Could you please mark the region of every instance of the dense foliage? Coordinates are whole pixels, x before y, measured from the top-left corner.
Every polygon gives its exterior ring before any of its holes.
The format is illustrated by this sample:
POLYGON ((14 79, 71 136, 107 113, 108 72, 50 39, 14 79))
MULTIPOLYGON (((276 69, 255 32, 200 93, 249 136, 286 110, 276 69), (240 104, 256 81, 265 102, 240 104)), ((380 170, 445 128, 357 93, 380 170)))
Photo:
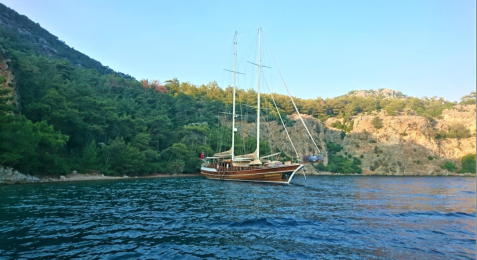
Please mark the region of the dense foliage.
MULTIPOLYGON (((0 89, 0 165, 7 165, 26 172, 40 172, 45 173, 60 172, 65 170, 65 164, 57 154, 60 149, 64 146, 69 136, 63 135, 54 129, 44 121, 33 123, 23 115, 15 116, 11 113, 13 107, 8 105, 8 89, 0 89)), ((0 82, 4 80, 0 75, 0 82)))
POLYGON ((361 164, 361 160, 357 158, 350 155, 344 156, 337 153, 342 152, 343 147, 336 143, 329 142, 326 143, 328 152, 328 165, 326 166, 321 162, 314 165, 315 169, 319 171, 327 171, 335 173, 344 173, 346 174, 355 173, 362 174, 361 164))
POLYGON ((468 128, 467 128, 463 125, 459 123, 458 123, 448 126, 447 130, 439 130, 435 137, 437 139, 455 138, 459 139, 471 137, 471 134, 468 128))
MULTIPOLYGON (((441 115, 443 110, 453 107, 455 103, 446 101, 442 98, 433 97, 429 98, 425 97, 420 99, 414 97, 399 99, 388 99, 380 96, 374 97, 363 97, 350 95, 340 96, 341 97, 322 99, 323 98, 311 99, 304 99, 296 98, 295 100, 298 108, 301 113, 308 114, 323 120, 331 117, 344 118, 343 122, 335 122, 335 127, 347 132, 352 130, 353 126, 348 123, 352 116, 362 113, 369 113, 383 109, 390 115, 396 115, 400 113, 420 115, 430 119, 441 115)), ((176 95, 182 93, 200 100, 206 98, 213 100, 220 101, 226 104, 230 104, 233 89, 229 87, 225 89, 221 88, 214 82, 208 85, 197 86, 187 83, 175 84, 171 92, 176 95)), ((285 114, 291 114, 296 112, 288 96, 278 94, 274 94, 275 101, 281 112, 285 114)), ((247 90, 239 89, 237 93, 238 102, 244 103, 252 105, 256 105, 257 93, 251 89, 247 90)), ((278 117, 275 111, 270 95, 266 94, 261 94, 264 109, 269 110, 271 115, 278 117)), ((475 93, 473 92, 461 103, 464 104, 475 102, 475 93)))
POLYGON ((449 161, 445 161, 445 162, 442 166, 441 164, 441 168, 446 170, 450 172, 454 172, 456 170, 457 166, 453 162, 449 161))
POLYGON ((461 170, 457 171, 460 173, 476 173, 476 154, 468 154, 464 156, 463 156, 461 160, 462 166, 461 170))
MULTIPOLYGON (((178 169, 182 172, 196 172, 200 164, 199 156, 203 150, 207 155, 230 148, 230 130, 220 126, 217 121, 217 115, 220 109, 225 109, 225 103, 208 99, 198 100, 183 93, 172 94, 176 80, 172 81, 162 87, 166 90, 162 92, 150 87, 144 87, 140 82, 113 74, 101 75, 95 71, 76 67, 64 60, 54 60, 33 54, 12 51, 14 71, 17 77, 17 89, 20 99, 22 116, 7 115, 6 111, 2 112, 2 139, 0 150, 2 155, 0 164, 14 167, 25 172, 44 173, 65 173, 72 170, 87 171, 99 170, 111 174, 144 174, 156 172, 170 172, 174 169, 178 169), (170 167, 174 164, 182 167, 170 167)), ((251 140, 238 137, 235 145, 246 152, 252 152, 251 140)), ((262 150, 267 152, 269 146, 263 141, 262 150)), ((3 97, 1 107, 6 106, 8 99, 3 97)), ((3 85, 6 79, 2 78, 3 85)))

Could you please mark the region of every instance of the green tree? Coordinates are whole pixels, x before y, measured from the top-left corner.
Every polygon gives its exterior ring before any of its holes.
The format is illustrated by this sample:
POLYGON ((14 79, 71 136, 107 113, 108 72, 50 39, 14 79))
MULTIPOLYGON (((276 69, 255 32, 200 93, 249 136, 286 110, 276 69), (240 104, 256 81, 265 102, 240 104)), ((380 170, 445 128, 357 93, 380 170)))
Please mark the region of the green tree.
POLYGON ((405 104, 402 100, 396 99, 391 99, 393 100, 389 100, 384 108, 388 115, 394 116, 396 115, 404 108, 405 104))
POLYGON ((476 173, 476 154, 468 154, 464 156, 463 156, 461 160, 462 165, 462 169, 458 171, 460 172, 458 173, 476 173))
POLYGON ((66 173, 70 171, 70 167, 66 163, 60 154, 62 154, 61 150, 65 145, 69 138, 69 137, 58 132, 54 130, 53 126, 49 125, 44 121, 35 123, 37 133, 39 134, 40 138, 38 145, 36 149, 36 158, 40 167, 38 169, 40 173, 66 173))
POLYGON ((141 170, 145 160, 145 155, 141 153, 139 149, 135 147, 130 144, 126 144, 123 138, 119 137, 111 141, 109 145, 105 148, 106 150, 106 161, 105 163, 108 171, 114 175, 128 174, 133 175, 137 175, 142 174, 141 170))
POLYGON ((183 160, 179 159, 174 159, 168 163, 167 168, 168 173, 174 174, 181 173, 184 171, 185 167, 185 163, 183 160))
MULTIPOLYGON (((354 158, 351 160, 341 155, 337 155, 343 148, 338 144, 331 142, 327 143, 328 157, 328 164, 324 169, 324 165, 322 166, 319 165, 314 167, 318 170, 325 170, 330 171, 336 173, 355 173, 362 174, 361 162, 358 158, 354 158)), ((351 155, 348 156, 352 159, 351 155)))
POLYGON ((171 162, 179 160, 179 161, 183 161, 185 165, 183 171, 188 172, 194 172, 198 170, 200 166, 200 160, 199 156, 191 151, 185 144, 181 143, 174 143, 173 145, 162 152, 161 154, 162 162, 163 160, 162 167, 164 169, 169 169, 171 162))
POLYGON ((378 116, 374 117, 372 121, 372 125, 377 129, 381 129, 383 126, 382 120, 378 117, 376 117, 378 116))
POLYGON ((443 130, 438 131, 438 132, 435 137, 437 139, 455 138, 459 139, 471 137, 470 130, 463 125, 459 123, 455 123, 455 124, 449 126, 447 131, 443 130))
POLYGON ((460 104, 465 105, 475 105, 476 103, 476 92, 474 91, 467 95, 463 96, 461 99, 461 100, 460 104))
POLYGON ((97 146, 95 142, 93 141, 83 150, 83 154, 81 160, 81 170, 86 172, 99 169, 100 161, 100 159, 97 146))
POLYGON ((0 115, 0 165, 15 167, 15 168, 23 170, 29 170, 35 166, 29 165, 22 166, 22 162, 29 162, 26 160, 33 158, 35 155, 35 150, 38 145, 40 138, 36 131, 34 124, 23 116, 17 118, 11 115, 0 115))
POLYGON ((0 96, 0 131, 0 164, 13 167, 24 172, 41 173, 63 173, 68 170, 60 155, 60 150, 65 144, 69 137, 56 131, 44 121, 33 123, 24 116, 15 116, 11 113, 14 108, 7 103, 12 99, 3 95, 8 95, 10 91, 2 89, 0 96))
POLYGON ((447 170, 451 172, 454 172, 456 168, 456 165, 453 163, 449 161, 445 161, 444 165, 440 167, 447 170))
POLYGON ((176 114, 176 124, 177 126, 181 126, 185 125, 189 123, 197 122, 197 115, 196 102, 193 98, 182 93, 178 93, 175 106, 176 114))
POLYGON ((331 171, 331 166, 327 165, 329 166, 325 166, 323 162, 320 161, 318 164, 315 164, 313 165, 316 170, 319 171, 331 171))

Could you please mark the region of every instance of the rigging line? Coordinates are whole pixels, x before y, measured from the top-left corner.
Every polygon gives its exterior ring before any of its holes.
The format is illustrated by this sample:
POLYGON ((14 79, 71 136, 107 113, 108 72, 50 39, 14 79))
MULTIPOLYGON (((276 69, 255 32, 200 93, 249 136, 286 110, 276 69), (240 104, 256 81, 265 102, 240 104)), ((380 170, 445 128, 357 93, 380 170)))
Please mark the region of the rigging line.
MULTIPOLYGON (((245 151, 246 149, 246 153, 252 152, 251 151, 251 145, 249 141, 249 139, 246 140, 246 146, 247 144, 245 151)), ((249 119, 250 111, 247 111, 250 109, 247 109, 246 114, 247 112, 246 119, 247 124, 249 123, 249 119)), ((249 134, 247 131, 247 138, 249 138, 249 134)), ((245 105, 246 107, 246 104, 245 105)))
POLYGON ((219 140, 218 136, 219 137, 220 121, 220 108, 219 108, 217 117, 218 121, 218 126, 216 130, 217 136, 216 143, 217 141, 216 146, 216 151, 220 151, 219 148, 219 140))
MULTIPOLYGON (((269 106, 268 106, 267 107, 267 112, 265 115, 265 108, 264 111, 264 115, 263 117, 268 130, 268 140, 270 152, 270 154, 272 153, 272 149, 271 144, 272 144, 271 139, 272 141, 271 135, 270 120, 270 111, 269 106)), ((270 103, 267 97, 264 94, 264 101, 268 101, 268 105, 269 105, 270 105, 270 103)), ((267 105, 267 102, 263 102, 266 103, 263 105, 267 105)))
MULTIPOLYGON (((272 135, 271 133, 269 135, 273 137, 273 141, 275 145, 276 144, 280 143, 277 141, 278 135, 272 135)), ((283 151, 283 147, 281 147, 281 149, 277 144, 276 149, 280 152, 280 155, 283 151)), ((273 153, 272 151, 271 142, 270 144, 270 149, 271 153, 273 153)), ((271 106, 271 103, 268 97, 267 100, 268 101, 270 106, 271 106)), ((270 117, 270 111, 268 111, 268 117, 270 117)), ((270 127, 268 127, 270 133, 271 132, 270 127)), ((269 86, 267 85, 268 89, 270 90, 269 86)), ((266 82, 265 74, 264 77, 264 78, 266 82)), ((269 124, 270 122, 270 118, 268 122, 269 124)), ((265 83, 267 84, 267 82, 265 83)), ((278 159, 277 157, 276 159, 278 159)))
MULTIPOLYGON (((250 70, 250 72, 252 75, 253 76, 249 77, 249 82, 247 82, 248 88, 247 92, 248 91, 252 90, 256 90, 256 86, 255 84, 256 82, 255 77, 256 75, 255 66, 250 67, 248 63, 245 65, 247 69, 245 70, 250 70)), ((253 102, 255 102, 256 98, 255 98, 253 102)))
POLYGON ((280 119, 282 124, 284 128, 288 138, 297 156, 297 160, 299 157, 299 155, 294 145, 286 127, 279 111, 272 93, 271 92, 265 77, 263 77, 266 84, 265 84, 270 92, 271 97, 275 107, 280 119))
POLYGON ((242 154, 245 154, 245 126, 244 122, 243 111, 242 106, 243 108, 243 103, 241 103, 240 107, 241 111, 242 129, 242 142, 243 146, 242 150, 242 154))
MULTIPOLYGON (((240 68, 241 66, 245 65, 245 72, 246 74, 249 72, 247 72, 250 66, 249 67, 247 62, 244 61, 251 59, 247 56, 252 56, 252 53, 256 53, 257 43, 258 39, 258 35, 251 40, 249 45, 246 51, 239 61, 240 62, 238 64, 240 68)), ((251 82, 248 88, 253 88, 254 76, 251 78, 251 82)))
MULTIPOLYGON (((271 141, 270 134, 270 126, 269 126, 267 121, 266 116, 267 115, 265 111, 266 107, 265 109, 265 104, 264 104, 264 108, 260 111, 261 116, 261 120, 262 120, 265 122, 261 124, 265 124, 267 127, 268 132, 267 134, 268 142, 270 150, 271 152, 271 144, 270 139, 271 141), (263 114, 262 112, 263 110, 263 114)), ((266 100, 264 96, 264 101, 266 100)), ((261 102, 263 103, 265 103, 266 102, 261 102)))
POLYGON ((268 44, 268 42, 264 35, 264 37, 265 41, 273 60, 275 65, 277 68, 279 74, 286 89, 293 104, 296 111, 297 111, 298 115, 306 130, 311 139, 319 153, 321 153, 321 152, 306 125, 295 103, 291 94, 290 93, 288 88, 286 84, 279 68, 268 44))
MULTIPOLYGON (((255 44, 254 44, 256 41, 257 40, 253 39, 248 46, 245 51, 243 56, 238 60, 237 66, 238 70, 242 66, 244 62, 247 58, 246 58, 249 53, 251 53, 250 51, 253 45, 255 48, 255 44)), ((237 56, 239 52, 241 53, 242 48, 241 50, 240 46, 237 46, 237 56)), ((247 71, 243 72, 246 73, 246 72, 247 71)))
MULTIPOLYGON (((234 45, 233 43, 232 46, 231 46, 227 56, 226 57, 225 62, 223 66, 224 69, 228 64, 230 64, 231 56, 233 56, 229 54, 233 53, 234 45)), ((224 72, 222 72, 222 82, 220 83, 224 83, 225 82, 224 77, 224 72)))

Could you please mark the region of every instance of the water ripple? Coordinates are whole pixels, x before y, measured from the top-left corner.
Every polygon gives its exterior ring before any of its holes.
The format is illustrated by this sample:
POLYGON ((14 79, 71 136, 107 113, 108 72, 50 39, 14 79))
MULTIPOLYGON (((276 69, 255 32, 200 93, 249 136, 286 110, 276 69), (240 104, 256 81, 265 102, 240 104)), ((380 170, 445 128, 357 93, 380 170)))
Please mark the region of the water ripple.
POLYGON ((450 177, 446 178, 345 177, 327 176, 309 177, 306 181, 298 176, 292 185, 270 185, 213 181, 197 178, 171 179, 142 179, 8 186, 0 186, 0 259, 72 259, 76 258, 99 259, 332 259, 475 259, 476 242, 475 238, 476 230, 475 178, 450 177))

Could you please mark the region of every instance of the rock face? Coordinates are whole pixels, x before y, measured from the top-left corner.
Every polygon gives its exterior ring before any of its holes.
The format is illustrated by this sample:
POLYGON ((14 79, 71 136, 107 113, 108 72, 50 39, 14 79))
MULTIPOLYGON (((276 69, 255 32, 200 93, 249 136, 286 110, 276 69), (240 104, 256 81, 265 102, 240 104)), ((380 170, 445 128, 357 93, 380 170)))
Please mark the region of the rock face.
MULTIPOLYGON (((319 120, 308 115, 302 115, 303 120, 310 132, 319 150, 318 151, 298 116, 295 114, 287 117, 295 121, 294 125, 286 128, 291 138, 296 151, 290 143, 285 130, 283 128, 282 124, 276 121, 268 122, 262 122, 260 131, 261 135, 261 140, 267 141, 271 145, 272 151, 276 151, 277 149, 291 157, 296 157, 296 152, 300 155, 300 159, 304 155, 311 155, 320 152, 326 152, 326 148, 323 123, 319 120)), ((236 126, 238 133, 244 133, 245 136, 256 136, 256 123, 237 123, 236 126)), ((224 119, 221 120, 221 124, 231 128, 231 122, 224 119)), ((235 152, 240 155, 240 150, 235 152)))
POLYGON ((0 47, 0 76, 1 76, 7 80, 2 84, 0 84, 0 88, 7 88, 11 90, 10 96, 13 96, 13 101, 9 101, 11 104, 18 108, 19 106, 18 98, 17 98, 15 86, 15 78, 12 72, 12 67, 11 60, 6 56, 5 52, 1 46, 0 47))
POLYGON ((383 89, 375 90, 362 90, 352 91, 347 94, 350 95, 354 95, 360 97, 375 97, 394 98, 406 98, 407 96, 398 91, 393 90, 384 88, 383 89))
MULTIPOLYGON (((335 142, 344 147, 340 154, 359 158, 362 162, 363 174, 382 175, 445 175, 452 174, 441 168, 445 161, 451 161, 461 168, 460 161, 462 156, 475 152, 476 132, 476 107, 472 105, 457 105, 451 109, 444 110, 441 116, 431 121, 424 117, 412 114, 402 114, 395 116, 388 116, 385 111, 368 115, 360 114, 352 119, 354 126, 352 131, 342 138, 342 131, 331 126, 333 122, 341 120, 334 118, 329 118, 324 124, 317 119, 306 115, 302 115, 307 126, 322 153, 327 154, 325 142, 335 142), (449 127, 458 124, 469 130, 471 137, 460 139, 455 138, 435 139, 436 133, 442 130, 447 131, 449 127), (383 126, 379 129, 375 128, 372 122, 378 116, 383 126)), ((282 126, 274 122, 262 123, 261 139, 269 141, 273 148, 277 148, 291 157, 296 157, 295 153, 282 126)), ((315 153, 316 149, 297 115, 293 115, 289 117, 297 122, 291 127, 286 127, 300 156, 315 153)), ((247 124, 239 127, 239 131, 243 131, 253 136, 256 124, 247 124)), ((311 167, 306 167, 307 174, 319 174, 311 167)), ((325 155, 325 166, 328 161, 325 155)))
POLYGON ((460 167, 460 160, 465 154, 475 153, 476 131, 476 107, 472 105, 461 106, 457 105, 452 109, 443 111, 442 115, 434 121, 430 121, 422 116, 408 115, 388 116, 384 111, 370 115, 359 115, 352 119, 354 123, 354 129, 342 140, 340 136, 341 131, 330 126, 336 119, 331 118, 325 122, 330 131, 325 134, 325 140, 336 142, 344 147, 342 152, 361 159, 364 174, 393 175, 446 175, 450 173, 440 167, 446 161, 450 161, 460 167), (455 138, 439 139, 434 138, 439 130, 447 130, 450 125, 460 124, 470 131, 471 137, 460 139, 455 138), (382 128, 376 129, 371 122, 375 117, 379 117, 383 124, 382 128))
MULTIPOLYGON (((318 148, 317 150, 313 142, 298 116, 295 114, 288 118, 295 120, 295 125, 286 128, 292 140, 294 146, 300 157, 304 155, 311 155, 326 151, 326 145, 324 142, 324 131, 323 124, 319 120, 307 115, 301 115, 318 148)), ((268 122, 264 128, 262 125, 262 140, 268 140, 270 144, 291 157, 295 157, 297 156, 282 126, 275 122, 268 122)))
MULTIPOLYGON (((326 146, 326 142, 335 142, 344 147, 340 154, 344 156, 350 155, 359 158, 362 162, 363 174, 376 175, 444 175, 455 174, 441 168, 445 161, 451 161, 461 168, 460 161, 462 156, 475 152, 476 134, 476 107, 472 105, 457 105, 451 109, 444 110, 441 116, 433 121, 421 116, 410 114, 402 114, 395 116, 388 116, 385 111, 375 112, 369 115, 360 114, 351 119, 354 123, 353 130, 342 139, 342 131, 331 126, 333 122, 343 119, 329 118, 324 123, 317 119, 307 115, 302 115, 304 121, 325 158, 325 166, 328 162, 326 146), (460 139, 455 138, 435 139, 436 133, 441 130, 447 131, 449 126, 460 124, 470 131, 471 137, 460 139), (383 127, 379 129, 374 128, 372 121, 377 117, 381 120, 383 127)), ((281 125, 274 121, 261 124, 261 140, 268 140, 273 149, 278 149, 291 157, 295 157, 296 153, 288 140, 286 133, 281 125)), ((287 128, 298 154, 302 156, 316 153, 316 149, 297 114, 287 117, 296 121, 294 125, 287 128)), ((244 132, 250 136, 254 136, 257 124, 251 123, 243 125, 236 125, 240 132, 244 132)), ((307 174, 320 174, 311 165, 305 168, 307 174)), ((226 122, 222 121, 222 123, 229 126, 226 122)))
POLYGON ((34 176, 22 174, 17 171, 13 170, 12 168, 0 166, 0 185, 7 184, 14 184, 21 183, 36 182, 40 181, 40 179, 34 176))

